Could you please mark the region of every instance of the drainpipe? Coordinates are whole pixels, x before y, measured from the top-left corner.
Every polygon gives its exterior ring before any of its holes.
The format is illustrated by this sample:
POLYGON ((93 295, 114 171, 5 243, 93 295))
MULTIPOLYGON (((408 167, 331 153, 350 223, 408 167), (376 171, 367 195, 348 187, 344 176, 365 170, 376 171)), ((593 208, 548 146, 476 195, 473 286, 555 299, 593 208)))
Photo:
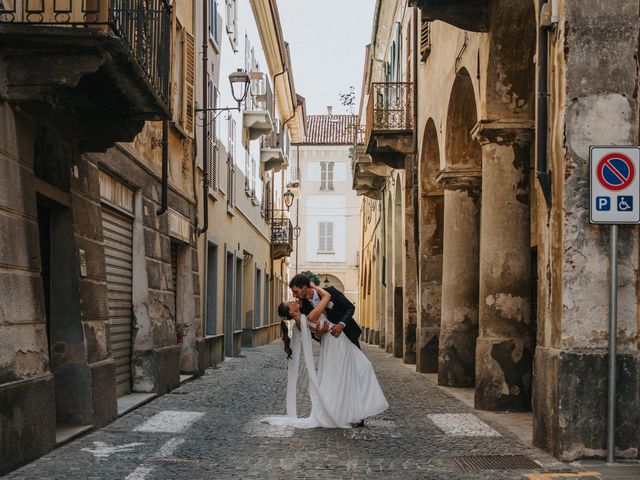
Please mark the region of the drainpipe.
POLYGON ((419 193, 418 156, 418 133, 417 129, 418 123, 418 56, 418 9, 415 5, 413 8, 413 48, 412 57, 413 79, 413 147, 414 155, 412 168, 413 186, 413 225, 416 272, 416 281, 419 282, 420 266, 419 248, 420 240, 419 230, 420 222, 419 193))
POLYGON ((548 90, 548 31, 549 27, 544 24, 543 15, 545 8, 549 8, 549 4, 540 2, 538 24, 540 25, 538 31, 537 64, 538 62, 538 91, 536 125, 536 176, 543 194, 548 209, 552 208, 552 188, 548 162, 548 132, 548 99, 549 95, 548 90))
POLYGON ((203 11, 202 50, 203 48, 202 59, 202 99, 204 111, 204 115, 202 133, 203 149, 202 147, 203 169, 203 189, 202 193, 204 225, 197 230, 199 235, 207 233, 209 223, 208 212, 209 165, 208 150, 208 127, 209 113, 206 109, 208 108, 208 80, 207 76, 208 64, 208 0, 203 0, 202 5, 203 11))
POLYGON ((168 205, 168 146, 169 124, 169 120, 163 120, 162 131, 162 172, 161 195, 161 207, 156 211, 157 215, 162 215, 167 211, 168 205))

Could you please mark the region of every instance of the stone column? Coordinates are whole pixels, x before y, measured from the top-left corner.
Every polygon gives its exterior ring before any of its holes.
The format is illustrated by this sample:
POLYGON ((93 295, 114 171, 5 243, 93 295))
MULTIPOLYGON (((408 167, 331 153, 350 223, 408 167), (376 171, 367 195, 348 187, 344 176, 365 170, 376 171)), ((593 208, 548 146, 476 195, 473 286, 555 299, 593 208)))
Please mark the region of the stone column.
POLYGON ((530 228, 530 181, 529 172, 533 133, 531 121, 500 121, 478 124, 473 133, 481 143, 483 158, 480 267, 479 324, 479 335, 476 350, 475 408, 491 410, 525 411, 530 409, 531 393, 531 375, 533 354, 531 337, 530 284, 531 271, 530 260, 531 237, 530 228))
POLYGON ((406 161, 404 199, 404 239, 402 262, 404 262, 403 271, 403 303, 402 308, 404 326, 403 331, 403 350, 402 354, 403 362, 407 364, 416 364, 416 334, 418 303, 418 297, 417 280, 418 274, 415 243, 414 238, 414 188, 418 188, 414 183, 413 172, 414 155, 408 155, 406 161))
POLYGON ((421 373, 436 373, 438 369, 438 350, 440 331, 442 296, 442 262, 444 207, 444 195, 440 192, 434 193, 422 192, 420 215, 420 261, 419 284, 419 320, 417 329, 416 370, 421 373))
POLYGON ((444 233, 441 323, 438 364, 438 383, 445 386, 462 387, 470 387, 474 385, 475 351, 478 323, 478 280, 480 204, 480 192, 481 174, 480 170, 443 170, 437 180, 444 188, 444 233))

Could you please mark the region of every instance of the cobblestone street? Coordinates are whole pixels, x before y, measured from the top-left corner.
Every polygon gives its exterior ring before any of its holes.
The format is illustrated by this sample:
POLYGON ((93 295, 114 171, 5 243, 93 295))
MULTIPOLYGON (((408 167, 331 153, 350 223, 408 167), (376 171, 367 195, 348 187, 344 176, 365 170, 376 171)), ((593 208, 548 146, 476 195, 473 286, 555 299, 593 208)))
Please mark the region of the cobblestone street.
MULTIPOLYGON (((365 353, 373 362, 390 407, 385 413, 367 421, 367 427, 348 430, 295 430, 272 427, 258 422, 265 415, 284 413, 286 382, 286 360, 279 341, 263 347, 243 350, 244 357, 229 359, 205 375, 115 421, 106 427, 49 453, 44 457, 8 475, 12 479, 224 479, 247 478, 302 479, 306 478, 491 479, 552 478, 600 478, 575 472, 570 476, 559 476, 557 470, 568 468, 538 450, 524 445, 502 427, 483 422, 459 401, 436 387, 432 382, 375 347, 364 346, 365 353), (455 463, 454 456, 523 455, 540 463, 541 469, 465 471, 455 463)), ((298 414, 309 414, 309 403, 302 391, 298 398, 306 398, 298 414)))

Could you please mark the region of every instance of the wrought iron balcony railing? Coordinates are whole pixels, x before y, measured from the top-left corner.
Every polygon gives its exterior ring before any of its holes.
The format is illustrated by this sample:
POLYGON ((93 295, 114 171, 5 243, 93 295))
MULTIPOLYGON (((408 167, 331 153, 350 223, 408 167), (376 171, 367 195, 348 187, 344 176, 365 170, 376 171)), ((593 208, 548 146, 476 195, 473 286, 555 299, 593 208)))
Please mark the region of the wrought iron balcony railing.
POLYGON ((289 218, 281 218, 271 218, 271 237, 273 256, 274 259, 282 258, 290 255, 293 250, 293 241, 294 237, 292 224, 289 218))
POLYGON ((290 145, 290 141, 284 127, 278 119, 275 123, 275 129, 269 134, 261 136, 261 148, 266 149, 280 149, 285 157, 289 157, 290 145))
POLYGON ((365 143, 368 143, 370 138, 373 133, 402 133, 411 132, 413 128, 413 84, 405 82, 397 82, 393 83, 372 83, 367 108, 367 119, 366 126, 365 143))
POLYGON ((269 112, 272 118, 274 118, 274 96, 270 82, 266 75, 261 72, 250 72, 251 83, 250 86, 250 91, 246 101, 246 110, 253 111, 265 110, 269 112))
POLYGON ((105 30, 117 37, 123 42, 151 84, 167 104, 169 97, 171 11, 170 1, 165 0, 0 0, 0 24, 25 25, 74 28, 91 28, 105 30))

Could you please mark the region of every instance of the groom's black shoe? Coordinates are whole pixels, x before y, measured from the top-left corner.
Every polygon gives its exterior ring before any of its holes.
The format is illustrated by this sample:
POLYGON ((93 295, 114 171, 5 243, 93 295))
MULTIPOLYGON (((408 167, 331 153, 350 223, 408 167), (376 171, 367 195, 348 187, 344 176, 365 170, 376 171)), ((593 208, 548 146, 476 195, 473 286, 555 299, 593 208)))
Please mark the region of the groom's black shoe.
POLYGON ((359 421, 361 422, 351 424, 351 425, 353 428, 362 427, 366 427, 364 418, 363 420, 359 421))

